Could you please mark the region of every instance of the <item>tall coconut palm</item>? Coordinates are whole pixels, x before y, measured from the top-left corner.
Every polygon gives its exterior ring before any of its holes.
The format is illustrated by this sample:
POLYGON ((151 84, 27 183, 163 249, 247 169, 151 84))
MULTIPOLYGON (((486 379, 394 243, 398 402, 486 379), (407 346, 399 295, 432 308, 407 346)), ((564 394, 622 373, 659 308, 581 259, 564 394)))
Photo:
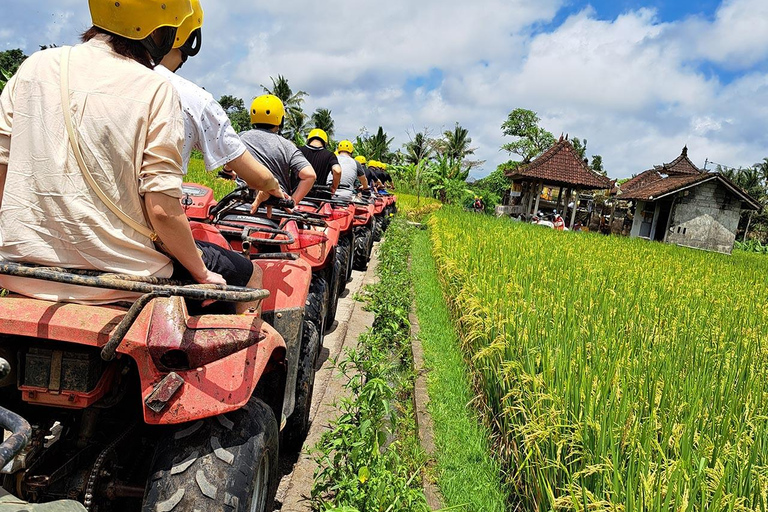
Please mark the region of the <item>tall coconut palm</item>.
POLYGON ((311 120, 314 127, 324 130, 330 138, 335 134, 335 123, 333 119, 331 110, 319 108, 312 114, 311 120))
POLYGON ((265 93, 273 95, 277 97, 283 102, 288 113, 303 113, 302 105, 309 94, 301 90, 294 93, 287 80, 282 74, 276 78, 270 77, 272 84, 271 89, 263 85, 261 86, 265 93))
POLYGON ((278 78, 270 77, 272 84, 271 89, 263 85, 261 86, 265 93, 274 95, 282 101, 286 110, 284 136, 290 140, 296 140, 296 135, 302 135, 306 130, 307 115, 303 112, 302 106, 308 94, 301 90, 294 93, 287 80, 283 75, 278 75, 278 78))
POLYGON ((483 162, 467 160, 467 157, 473 155, 477 149, 471 147, 472 140, 467 129, 464 128, 457 122, 453 130, 445 131, 442 138, 438 143, 440 153, 448 158, 452 164, 459 164, 468 170, 481 164, 483 162))
POLYGON ((293 141, 297 146, 301 146, 305 144, 307 135, 310 129, 308 122, 309 119, 307 115, 302 112, 297 113, 287 114, 285 124, 283 130, 283 136, 287 139, 293 141))
POLYGON ((429 139, 426 133, 422 132, 418 132, 410 142, 404 144, 405 153, 404 156, 405 162, 409 164, 418 165, 423 160, 429 160, 434 152, 434 145, 433 141, 429 139))
POLYGON ((370 160, 376 160, 389 163, 394 162, 395 156, 390 150, 390 146, 394 139, 387 136, 382 127, 379 127, 376 135, 368 135, 367 131, 364 127, 361 134, 357 138, 355 142, 355 149, 357 154, 365 156, 370 160))

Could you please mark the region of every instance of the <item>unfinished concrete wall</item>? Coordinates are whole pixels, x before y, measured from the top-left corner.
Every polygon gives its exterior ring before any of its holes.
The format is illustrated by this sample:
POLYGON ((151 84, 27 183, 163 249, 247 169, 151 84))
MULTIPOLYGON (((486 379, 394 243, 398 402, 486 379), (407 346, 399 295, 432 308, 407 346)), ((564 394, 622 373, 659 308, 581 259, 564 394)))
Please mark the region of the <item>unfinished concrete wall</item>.
POLYGON ((730 254, 733 249, 741 213, 741 200, 718 181, 713 180, 678 194, 674 204, 669 230, 666 241, 677 245, 730 254))

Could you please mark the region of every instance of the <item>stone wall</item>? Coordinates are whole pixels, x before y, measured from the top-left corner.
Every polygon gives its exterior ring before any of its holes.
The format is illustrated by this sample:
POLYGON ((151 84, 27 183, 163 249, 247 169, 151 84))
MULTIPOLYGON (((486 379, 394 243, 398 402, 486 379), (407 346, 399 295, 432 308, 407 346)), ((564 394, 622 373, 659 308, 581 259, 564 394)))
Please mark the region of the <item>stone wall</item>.
POLYGON ((741 213, 741 200, 717 180, 713 180, 678 194, 675 201, 666 241, 673 244, 728 254, 732 252, 741 213))

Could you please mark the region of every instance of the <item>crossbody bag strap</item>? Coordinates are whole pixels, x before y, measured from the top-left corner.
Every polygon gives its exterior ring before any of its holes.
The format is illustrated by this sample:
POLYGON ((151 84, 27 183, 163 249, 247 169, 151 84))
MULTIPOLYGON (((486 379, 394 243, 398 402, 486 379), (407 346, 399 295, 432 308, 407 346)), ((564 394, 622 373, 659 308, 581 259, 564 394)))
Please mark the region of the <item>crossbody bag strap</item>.
POLYGON ((130 227, 139 233, 147 237, 154 242, 158 242, 158 235, 146 226, 136 221, 111 200, 98 184, 86 165, 79 143, 72 119, 69 89, 69 66, 71 47, 66 47, 61 60, 61 97, 65 123, 70 143, 76 159, 84 178, 93 191, 106 206, 114 214, 130 227))

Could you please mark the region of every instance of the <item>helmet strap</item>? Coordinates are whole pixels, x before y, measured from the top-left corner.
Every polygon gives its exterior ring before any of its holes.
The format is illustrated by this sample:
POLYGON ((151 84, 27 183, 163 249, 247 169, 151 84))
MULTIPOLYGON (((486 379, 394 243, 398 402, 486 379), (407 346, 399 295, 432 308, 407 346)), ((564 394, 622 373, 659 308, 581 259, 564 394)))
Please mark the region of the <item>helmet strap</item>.
POLYGON ((188 57, 193 57, 197 55, 200 51, 202 46, 202 32, 200 28, 199 28, 192 32, 192 33, 185 43, 179 49, 185 57, 184 60, 185 62, 188 57))
POLYGON ((173 27, 162 27, 159 29, 159 34, 161 38, 161 42, 157 43, 151 34, 141 41, 142 44, 149 53, 153 61, 153 64, 158 65, 162 60, 173 48, 176 36, 177 28, 173 27))

